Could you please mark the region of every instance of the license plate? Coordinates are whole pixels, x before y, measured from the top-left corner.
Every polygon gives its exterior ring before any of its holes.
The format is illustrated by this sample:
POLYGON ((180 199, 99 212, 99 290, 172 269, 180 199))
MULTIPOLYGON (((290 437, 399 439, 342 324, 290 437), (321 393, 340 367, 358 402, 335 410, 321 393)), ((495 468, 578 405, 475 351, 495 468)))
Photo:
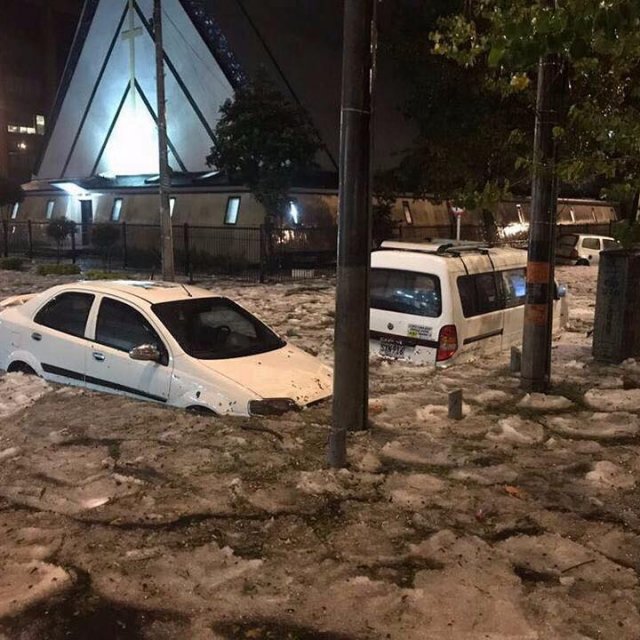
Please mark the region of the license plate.
POLYGON ((391 341, 385 340, 380 340, 380 355, 382 356, 394 358, 400 358, 404 357, 405 351, 405 345, 398 342, 391 341))

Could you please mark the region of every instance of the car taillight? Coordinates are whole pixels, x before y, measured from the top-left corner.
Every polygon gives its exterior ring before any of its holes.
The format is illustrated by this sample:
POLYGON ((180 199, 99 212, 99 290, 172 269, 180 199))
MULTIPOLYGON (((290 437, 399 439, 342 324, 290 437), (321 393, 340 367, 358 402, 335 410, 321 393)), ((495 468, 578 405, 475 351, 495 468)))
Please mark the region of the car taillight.
POLYGON ((578 252, 576 249, 572 249, 570 256, 573 259, 577 259, 579 256, 578 252))
POLYGON ((455 325, 447 325, 442 327, 439 334, 438 349, 436 359, 437 362, 441 362, 449 359, 454 355, 458 348, 457 331, 455 325))

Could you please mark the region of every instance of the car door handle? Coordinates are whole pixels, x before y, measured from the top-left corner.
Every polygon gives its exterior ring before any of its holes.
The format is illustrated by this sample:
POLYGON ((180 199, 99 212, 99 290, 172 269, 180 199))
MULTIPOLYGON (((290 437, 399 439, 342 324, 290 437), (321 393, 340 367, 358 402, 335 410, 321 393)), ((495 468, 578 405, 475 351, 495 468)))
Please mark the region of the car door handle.
POLYGON ((94 359, 98 361, 103 361, 105 360, 105 356, 103 353, 99 352, 93 352, 92 354, 94 359))
POLYGON ((41 341, 42 339, 42 335, 39 333, 35 332, 31 334, 31 338, 36 341, 41 341))

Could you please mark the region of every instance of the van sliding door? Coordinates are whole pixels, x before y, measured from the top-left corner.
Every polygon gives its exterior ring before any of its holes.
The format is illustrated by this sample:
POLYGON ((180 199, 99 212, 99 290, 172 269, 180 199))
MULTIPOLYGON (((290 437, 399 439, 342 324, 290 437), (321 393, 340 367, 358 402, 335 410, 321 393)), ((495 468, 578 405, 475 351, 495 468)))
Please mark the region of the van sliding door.
POLYGON ((457 283, 461 301, 463 314, 465 318, 459 340, 464 351, 477 350, 497 351, 501 348, 503 329, 503 318, 504 314, 500 284, 494 271, 465 275, 458 277, 457 283))

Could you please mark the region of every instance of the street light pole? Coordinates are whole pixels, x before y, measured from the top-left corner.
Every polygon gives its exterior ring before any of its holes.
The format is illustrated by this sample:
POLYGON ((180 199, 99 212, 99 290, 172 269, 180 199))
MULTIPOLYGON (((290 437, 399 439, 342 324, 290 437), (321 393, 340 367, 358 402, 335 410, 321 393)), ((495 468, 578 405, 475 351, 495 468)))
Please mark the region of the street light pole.
POLYGON ((329 464, 336 469, 346 465, 346 431, 364 430, 368 427, 369 339, 369 268, 371 244, 371 146, 372 97, 375 74, 375 9, 377 0, 345 0, 344 23, 340 166, 337 278, 335 326, 335 356, 332 428, 329 444, 329 464))
POLYGON ((162 11, 161 0, 154 0, 154 33, 156 61, 157 110, 158 114, 157 121, 159 153, 159 188, 162 266, 162 276, 164 281, 175 281, 175 274, 173 244, 172 223, 170 212, 170 180, 168 160, 165 85, 163 55, 162 11))

